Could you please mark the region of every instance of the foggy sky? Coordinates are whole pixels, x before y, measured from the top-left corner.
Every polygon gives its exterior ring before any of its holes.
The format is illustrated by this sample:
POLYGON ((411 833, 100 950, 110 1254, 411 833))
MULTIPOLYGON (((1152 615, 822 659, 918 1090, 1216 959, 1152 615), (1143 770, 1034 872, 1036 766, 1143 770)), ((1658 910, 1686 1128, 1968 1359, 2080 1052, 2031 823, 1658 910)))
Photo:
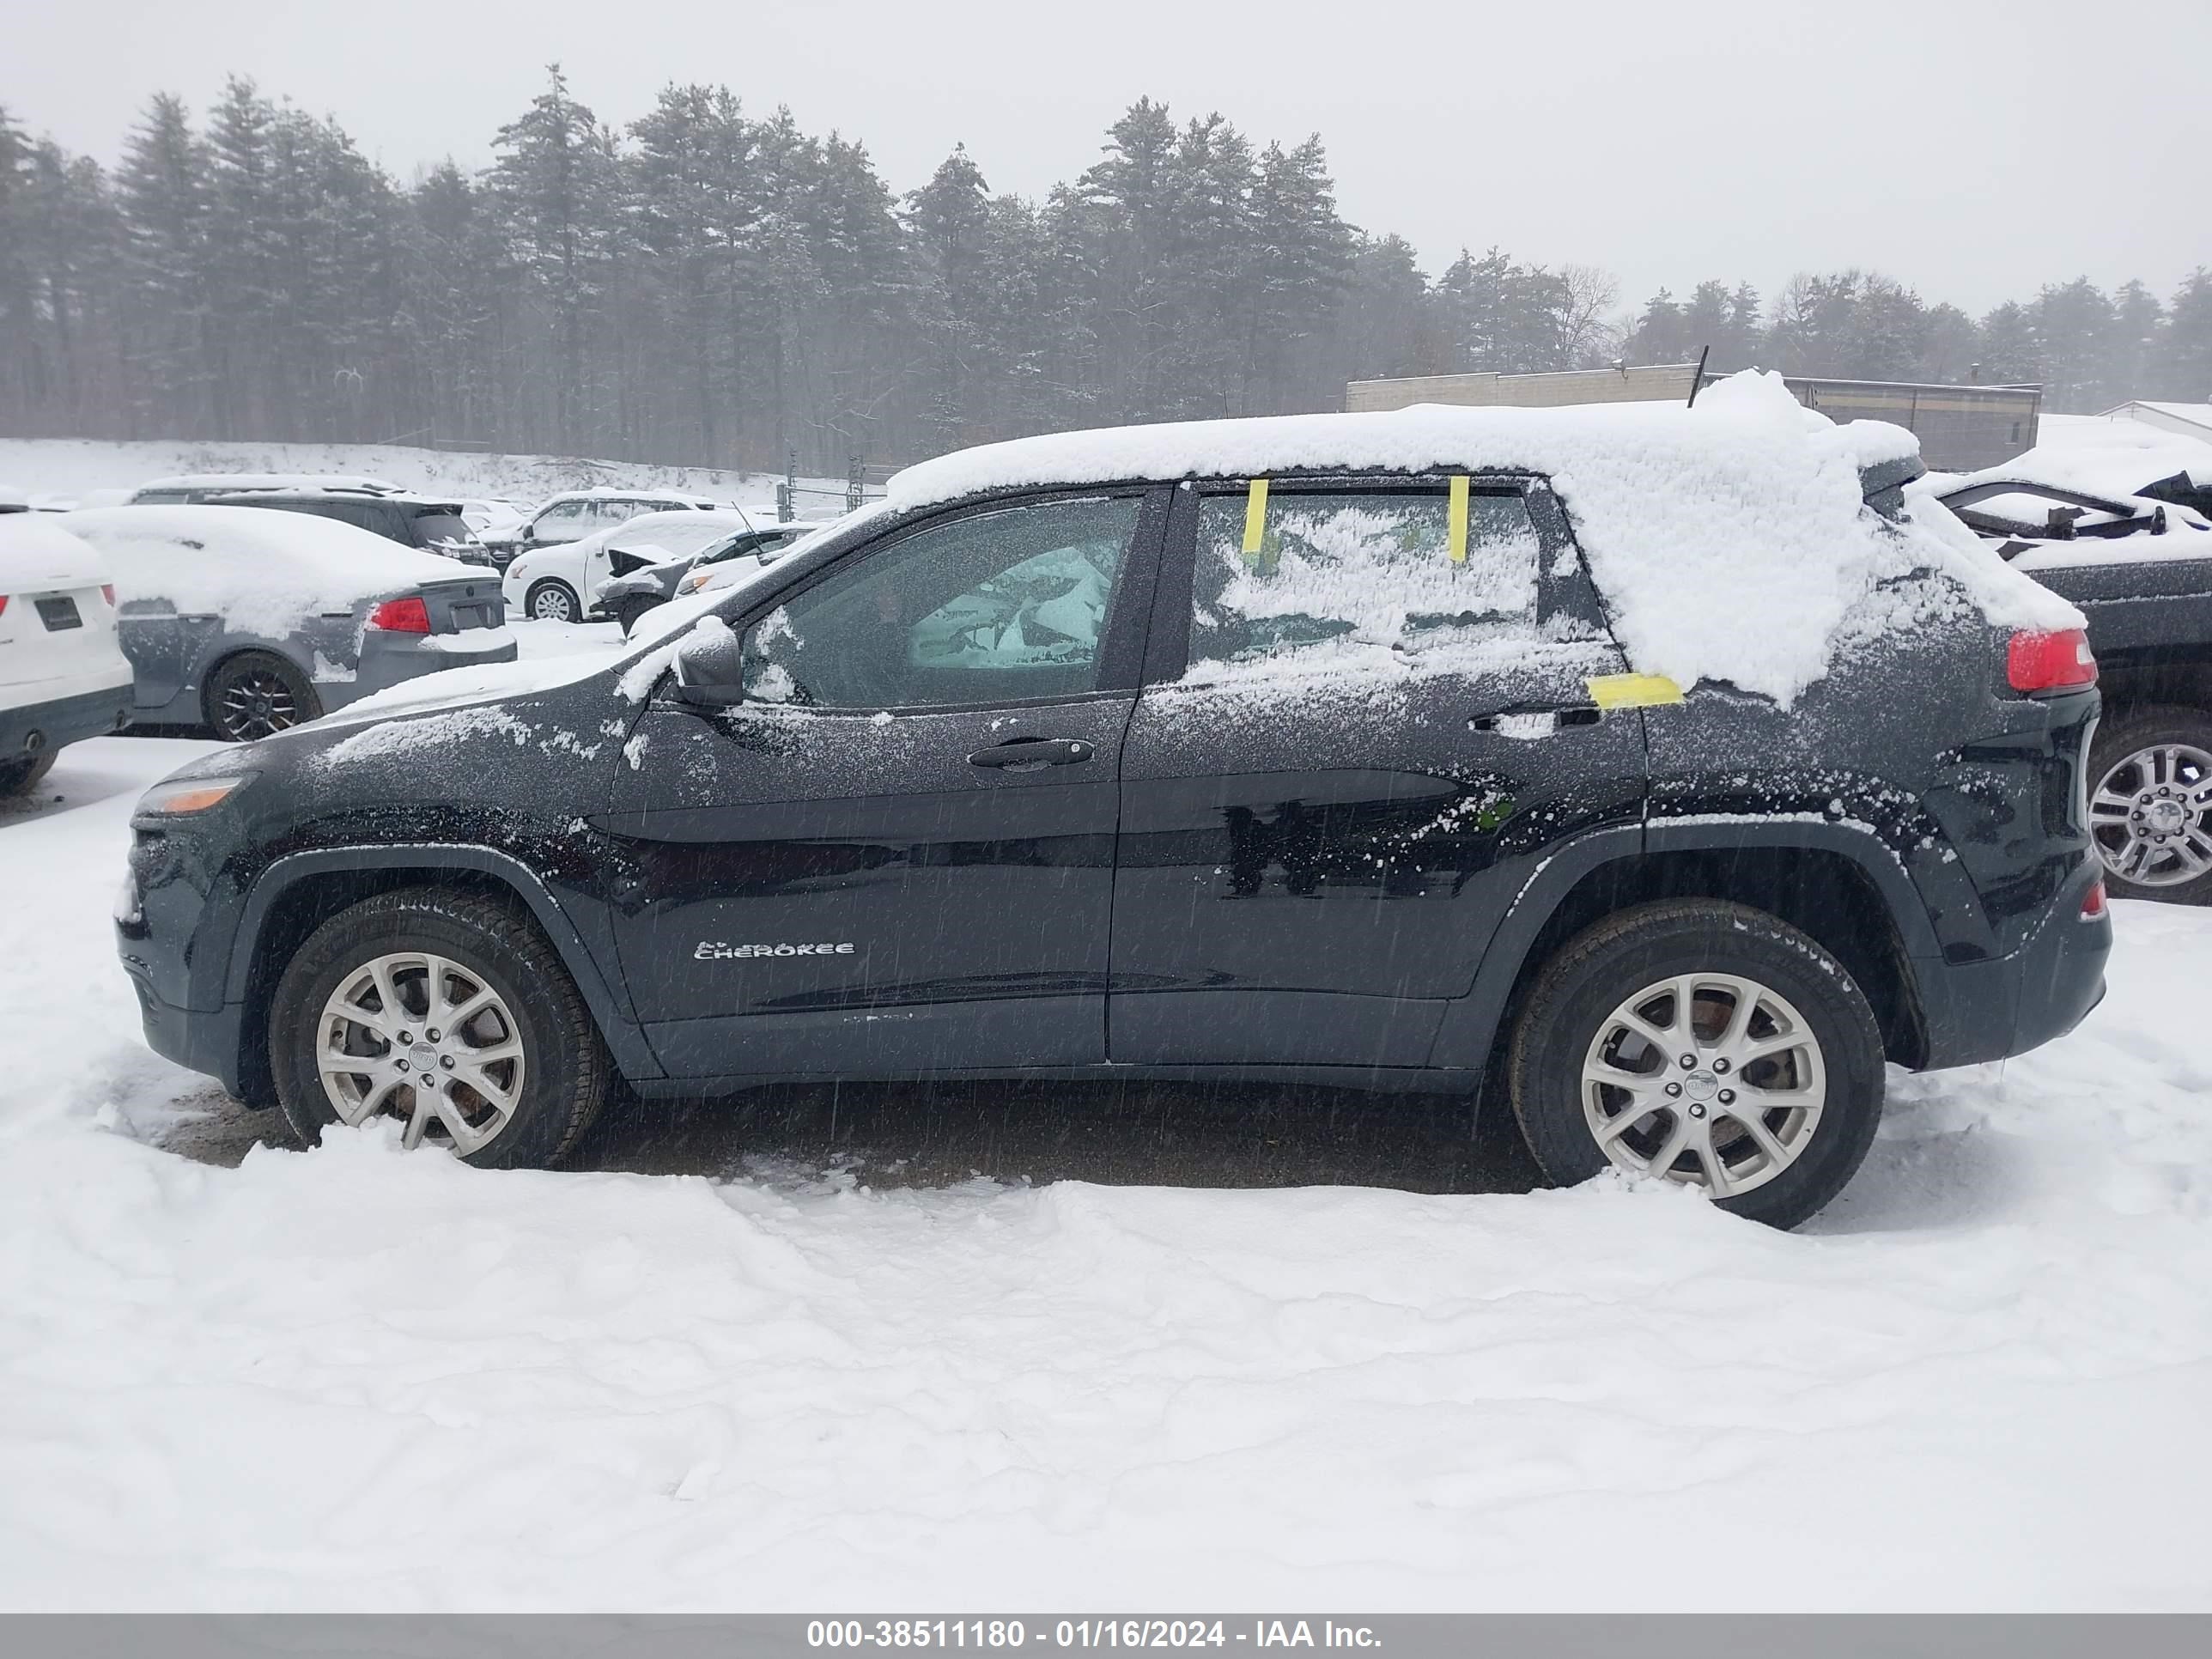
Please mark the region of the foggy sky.
POLYGON ((522 110, 558 58, 579 97, 617 126, 638 117, 667 81, 727 82, 757 116, 787 102, 806 130, 860 137, 895 191, 915 188, 963 140, 995 191, 1036 195, 1094 161, 1105 126, 1140 93, 1167 101, 1179 119, 1218 109, 1257 143, 1322 134, 1348 221, 1410 238, 1434 276, 1462 246, 1500 245, 1522 261, 1601 264, 1621 278, 1624 307, 1711 276, 1773 291, 1794 271, 1866 265, 1972 311, 2083 274, 2108 288, 2140 275, 2164 298, 2191 267, 2212 262, 2212 0, 1923 0, 1923 3, 742 3, 742 0, 0 0, 0 103, 31 130, 110 162, 149 93, 171 89, 203 111, 233 70, 338 122, 402 181, 443 155, 483 165, 496 127, 522 110))

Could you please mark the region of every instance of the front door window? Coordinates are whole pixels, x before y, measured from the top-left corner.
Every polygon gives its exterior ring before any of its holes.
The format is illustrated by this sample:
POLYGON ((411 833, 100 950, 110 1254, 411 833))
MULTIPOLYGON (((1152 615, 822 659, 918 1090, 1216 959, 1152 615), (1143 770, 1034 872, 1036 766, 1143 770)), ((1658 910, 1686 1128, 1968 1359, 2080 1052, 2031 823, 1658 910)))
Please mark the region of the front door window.
POLYGON ((1138 522, 1137 497, 1055 501, 988 510, 923 529, 806 590, 750 629, 745 641, 745 686, 753 700, 835 710, 959 707, 1081 696, 1097 689, 1102 634, 1138 522))

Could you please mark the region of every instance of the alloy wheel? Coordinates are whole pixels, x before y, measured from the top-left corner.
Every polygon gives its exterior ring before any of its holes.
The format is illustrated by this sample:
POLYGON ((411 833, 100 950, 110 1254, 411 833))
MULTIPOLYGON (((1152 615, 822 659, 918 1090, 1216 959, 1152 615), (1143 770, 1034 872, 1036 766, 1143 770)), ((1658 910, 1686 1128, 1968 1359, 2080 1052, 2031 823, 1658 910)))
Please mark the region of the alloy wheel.
POLYGON ((2124 880, 2145 888, 2179 886, 2212 872, 2212 753, 2191 744, 2166 742, 2136 750, 2116 762, 2098 783, 2089 799, 2090 831, 2107 872, 2124 880))
POLYGON ((301 717, 298 700, 283 677, 269 669, 252 669, 234 678, 223 690, 221 706, 222 722, 227 735, 241 741, 267 737, 299 723, 301 717))
POLYGON ((404 1119, 404 1145, 412 1149, 428 1138, 465 1156, 491 1143, 512 1118, 525 1085, 526 1060, 519 1026, 507 1000, 479 975, 449 958, 415 951, 378 956, 344 976, 326 1000, 316 1029, 317 1066, 330 1106, 344 1123, 355 1127, 381 1113, 404 1119))
POLYGON ((1583 1060, 1580 1091, 1585 1121, 1602 1152, 1619 1169, 1697 1186, 1717 1199, 1742 1194, 1771 1181, 1801 1156, 1817 1133, 1826 1098, 1826 1070, 1819 1041, 1800 1011, 1770 987, 1737 974, 1688 974, 1648 985, 1625 1000, 1601 1023, 1583 1060))

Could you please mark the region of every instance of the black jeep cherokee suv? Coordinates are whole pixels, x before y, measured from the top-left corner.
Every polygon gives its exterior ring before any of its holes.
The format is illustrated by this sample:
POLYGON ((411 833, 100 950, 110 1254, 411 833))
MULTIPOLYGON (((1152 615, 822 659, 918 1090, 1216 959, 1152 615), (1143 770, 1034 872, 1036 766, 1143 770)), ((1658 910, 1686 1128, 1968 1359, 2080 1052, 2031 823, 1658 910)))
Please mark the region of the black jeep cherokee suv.
MULTIPOLYGON (((1698 1186, 1739 1213, 1794 1225, 1844 1186, 1875 1133, 1886 1061, 1928 1069, 2015 1054, 2069 1030, 2099 998, 2111 929, 2083 819, 2081 764, 2098 700, 2079 635, 2003 629, 1951 593, 1905 626, 1841 629, 1825 672, 1793 701, 1631 672, 1565 467, 1553 478, 1472 439, 1456 465, 1264 468, 1206 427, 1148 429, 1142 466, 1051 469, 1048 447, 1005 481, 916 489, 815 538, 704 612, 570 683, 360 720, 348 714, 193 764, 141 802, 118 933, 152 1046, 256 1103, 278 1103, 303 1137, 380 1114, 482 1165, 555 1160, 611 1095, 704 1097, 770 1079, 960 1074, 1299 1078, 1510 1103, 1546 1173, 1567 1182, 1614 1167, 1698 1186)), ((1844 520, 1904 542, 1895 466, 1844 485, 1844 520)))

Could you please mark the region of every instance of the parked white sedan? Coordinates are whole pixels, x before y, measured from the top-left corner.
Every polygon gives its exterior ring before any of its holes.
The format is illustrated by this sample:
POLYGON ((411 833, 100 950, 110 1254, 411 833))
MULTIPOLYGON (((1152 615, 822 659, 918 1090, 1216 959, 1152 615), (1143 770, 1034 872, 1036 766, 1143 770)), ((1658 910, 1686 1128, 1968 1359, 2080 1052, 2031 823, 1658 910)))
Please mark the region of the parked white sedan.
POLYGON ((696 553, 736 532, 755 527, 741 509, 727 507, 702 510, 676 510, 644 514, 574 542, 540 546, 517 556, 505 572, 504 590, 509 611, 519 617, 565 623, 588 620, 596 602, 591 598, 606 580, 653 563, 696 553))
POLYGON ((31 512, 20 493, 0 489, 0 799, 27 793, 47 771, 64 744, 118 730, 132 709, 132 671, 118 644, 115 588, 106 562, 95 548, 63 527, 53 514, 31 512))

